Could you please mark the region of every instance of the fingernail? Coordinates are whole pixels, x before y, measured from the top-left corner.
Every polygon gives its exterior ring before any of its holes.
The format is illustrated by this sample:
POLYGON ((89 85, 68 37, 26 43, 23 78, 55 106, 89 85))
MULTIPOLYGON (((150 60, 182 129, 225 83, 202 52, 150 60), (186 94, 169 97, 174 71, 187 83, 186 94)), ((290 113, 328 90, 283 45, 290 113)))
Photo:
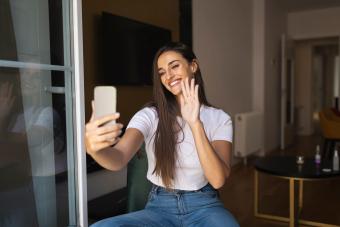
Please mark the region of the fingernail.
POLYGON ((119 117, 121 115, 119 114, 121 113, 117 112, 116 111, 115 116, 119 117))

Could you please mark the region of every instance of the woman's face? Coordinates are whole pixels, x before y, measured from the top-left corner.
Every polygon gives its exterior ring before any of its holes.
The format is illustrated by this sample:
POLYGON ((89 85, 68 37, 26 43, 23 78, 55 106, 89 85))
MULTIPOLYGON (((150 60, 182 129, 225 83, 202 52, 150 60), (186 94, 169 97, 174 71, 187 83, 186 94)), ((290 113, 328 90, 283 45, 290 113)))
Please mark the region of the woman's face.
POLYGON ((161 54, 158 59, 157 63, 158 69, 158 74, 160 77, 162 83, 168 91, 169 90, 173 95, 177 96, 181 94, 181 81, 187 78, 192 78, 197 69, 197 64, 195 60, 193 62, 189 63, 181 54, 174 51, 168 51, 161 54))

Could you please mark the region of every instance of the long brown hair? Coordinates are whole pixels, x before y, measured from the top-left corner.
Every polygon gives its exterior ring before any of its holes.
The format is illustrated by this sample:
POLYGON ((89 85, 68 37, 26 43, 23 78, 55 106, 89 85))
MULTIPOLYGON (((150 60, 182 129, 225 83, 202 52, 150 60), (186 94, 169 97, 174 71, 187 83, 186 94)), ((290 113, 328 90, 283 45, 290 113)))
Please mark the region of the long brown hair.
MULTIPOLYGON (((171 42, 160 48, 156 54, 153 61, 153 102, 148 105, 155 107, 158 115, 159 121, 155 135, 154 143, 156 163, 153 173, 161 177, 166 188, 172 188, 174 177, 175 163, 177 159, 176 145, 179 143, 178 138, 179 131, 183 133, 181 125, 180 125, 175 117, 180 116, 180 108, 174 95, 165 88, 161 81, 158 71, 158 59, 160 55, 168 51, 174 51, 180 54, 190 63, 197 60, 196 56, 190 48, 183 43, 175 42, 171 42)), ((199 85, 199 98, 200 104, 211 106, 207 101, 204 89, 204 85, 199 65, 195 73, 194 72, 195 83, 199 85)))

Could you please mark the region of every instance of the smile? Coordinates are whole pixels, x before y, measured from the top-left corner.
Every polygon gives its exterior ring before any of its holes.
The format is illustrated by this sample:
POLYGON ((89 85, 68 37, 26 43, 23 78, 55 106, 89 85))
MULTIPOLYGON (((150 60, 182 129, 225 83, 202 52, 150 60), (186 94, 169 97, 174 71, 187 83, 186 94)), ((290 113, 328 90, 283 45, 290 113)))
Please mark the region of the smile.
POLYGON ((172 87, 180 83, 180 81, 182 80, 178 79, 173 81, 168 85, 171 87, 172 87))

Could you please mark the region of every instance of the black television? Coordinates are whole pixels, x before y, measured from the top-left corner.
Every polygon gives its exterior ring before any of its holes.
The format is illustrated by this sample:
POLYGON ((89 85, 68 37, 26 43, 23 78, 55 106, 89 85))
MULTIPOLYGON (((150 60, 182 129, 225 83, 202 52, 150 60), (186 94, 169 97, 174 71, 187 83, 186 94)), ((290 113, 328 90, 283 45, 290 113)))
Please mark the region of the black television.
POLYGON ((158 49, 166 43, 171 41, 171 31, 167 29, 134 20, 124 17, 111 14, 103 11, 101 20, 102 24, 102 57, 102 72, 98 82, 107 85, 152 85, 152 64, 153 58, 158 49))

